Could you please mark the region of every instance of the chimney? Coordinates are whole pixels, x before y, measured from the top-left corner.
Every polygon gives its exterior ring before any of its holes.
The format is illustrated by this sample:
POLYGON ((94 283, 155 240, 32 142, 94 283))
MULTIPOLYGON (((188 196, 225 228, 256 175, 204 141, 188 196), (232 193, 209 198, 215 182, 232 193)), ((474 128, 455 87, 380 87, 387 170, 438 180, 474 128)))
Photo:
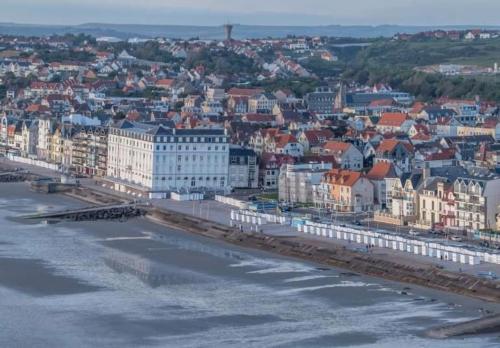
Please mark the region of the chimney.
POLYGON ((424 164, 423 173, 423 179, 424 181, 430 178, 431 176, 431 168, 430 168, 428 163, 426 163, 424 164))

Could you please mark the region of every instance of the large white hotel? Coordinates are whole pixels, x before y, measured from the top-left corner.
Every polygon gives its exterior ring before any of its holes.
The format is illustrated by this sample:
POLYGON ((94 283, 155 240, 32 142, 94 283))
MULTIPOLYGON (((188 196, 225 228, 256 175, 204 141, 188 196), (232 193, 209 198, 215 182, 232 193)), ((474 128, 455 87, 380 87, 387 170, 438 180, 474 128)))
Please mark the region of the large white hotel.
POLYGON ((138 123, 125 120, 114 126, 110 127, 108 143, 108 164, 107 175, 116 190, 140 192, 147 194, 152 198, 163 198, 167 192, 185 190, 219 190, 227 188, 229 173, 229 145, 227 132, 223 129, 177 129, 153 123, 138 123))

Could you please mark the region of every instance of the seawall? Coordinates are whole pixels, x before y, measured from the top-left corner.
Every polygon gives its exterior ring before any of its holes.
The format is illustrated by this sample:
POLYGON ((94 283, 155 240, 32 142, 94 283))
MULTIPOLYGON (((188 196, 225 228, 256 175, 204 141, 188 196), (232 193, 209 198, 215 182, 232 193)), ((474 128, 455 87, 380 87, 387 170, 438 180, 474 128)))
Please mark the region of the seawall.
POLYGON ((443 339, 453 337, 478 334, 495 333, 500 331, 500 315, 495 315, 493 316, 488 316, 483 318, 462 323, 455 324, 438 328, 431 329, 426 332, 426 336, 437 339, 443 339))
POLYGON ((235 245, 267 251, 335 267, 342 268, 367 275, 405 283, 412 284, 466 296, 491 302, 500 303, 500 284, 492 281, 481 279, 472 275, 447 271, 432 266, 424 267, 413 267, 384 259, 384 255, 364 254, 346 249, 341 246, 323 243, 299 237, 272 237, 256 233, 244 233, 233 228, 188 215, 162 209, 153 208, 149 210, 148 217, 154 221, 161 223, 170 227, 224 241, 235 245))

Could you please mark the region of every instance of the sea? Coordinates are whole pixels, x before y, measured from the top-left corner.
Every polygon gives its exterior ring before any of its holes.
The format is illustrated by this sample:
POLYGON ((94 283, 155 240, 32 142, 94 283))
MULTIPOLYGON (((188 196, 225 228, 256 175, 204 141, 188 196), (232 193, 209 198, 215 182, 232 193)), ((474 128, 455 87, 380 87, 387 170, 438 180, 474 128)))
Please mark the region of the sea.
POLYGON ((125 221, 71 222, 52 224, 25 220, 22 215, 82 207, 86 204, 63 196, 39 194, 30 191, 27 184, 0 184, 0 347, 399 347, 475 348, 500 346, 499 335, 473 336, 444 340, 428 339, 424 333, 428 328, 478 318, 487 309, 498 313, 499 308, 482 302, 444 293, 362 276, 341 270, 238 247, 157 225, 143 218, 125 221))

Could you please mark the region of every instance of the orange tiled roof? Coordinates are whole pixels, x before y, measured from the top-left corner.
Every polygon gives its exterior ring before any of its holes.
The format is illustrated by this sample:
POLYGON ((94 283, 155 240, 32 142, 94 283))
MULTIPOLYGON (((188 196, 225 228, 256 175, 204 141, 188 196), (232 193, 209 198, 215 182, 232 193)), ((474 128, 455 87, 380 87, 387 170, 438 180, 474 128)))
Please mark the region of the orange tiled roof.
POLYGON ((350 148, 351 144, 339 141, 327 141, 323 146, 324 150, 328 152, 341 152, 341 153, 346 151, 350 148))
POLYGON ((383 126, 400 127, 407 119, 407 115, 403 113, 383 113, 382 116, 377 124, 377 126, 383 126))
POLYGON ((395 147, 399 144, 402 144, 409 152, 413 151, 413 149, 412 145, 404 142, 402 142, 396 139, 384 139, 379 145, 377 148, 377 152, 382 152, 389 151, 387 152, 393 151, 395 147))
POLYGON ((156 80, 156 85, 159 86, 165 86, 170 87, 174 84, 174 80, 172 79, 161 79, 157 81, 156 80))
POLYGON ((362 177, 362 173, 346 170, 333 169, 325 174, 324 177, 324 181, 330 184, 336 185, 347 186, 351 187, 362 177))
POLYGON ((388 162, 377 162, 367 174, 367 178, 373 180, 382 180, 387 177, 394 177, 395 175, 394 167, 393 167, 392 163, 388 162))

